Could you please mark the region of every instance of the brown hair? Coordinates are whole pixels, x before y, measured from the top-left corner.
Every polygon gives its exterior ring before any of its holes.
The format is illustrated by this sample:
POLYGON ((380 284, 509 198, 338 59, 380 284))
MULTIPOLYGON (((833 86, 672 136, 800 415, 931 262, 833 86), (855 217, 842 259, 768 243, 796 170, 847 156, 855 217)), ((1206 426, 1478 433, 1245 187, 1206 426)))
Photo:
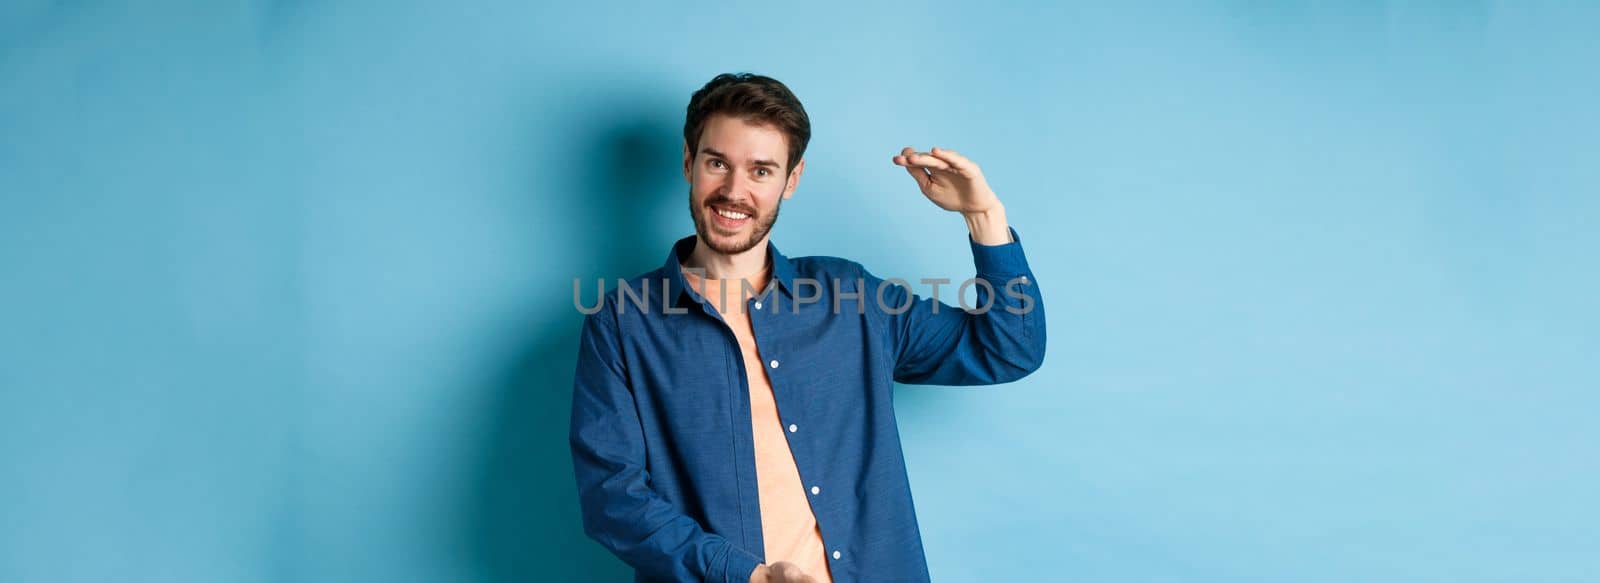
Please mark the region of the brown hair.
POLYGON ((699 151, 698 142, 707 120, 714 114, 728 114, 750 122, 775 125, 786 137, 789 158, 786 164, 786 173, 792 172, 796 163, 803 156, 811 134, 809 118, 797 97, 782 83, 770 77, 748 73, 729 74, 725 73, 716 76, 693 94, 688 106, 684 130, 685 143, 690 147, 691 155, 699 151))

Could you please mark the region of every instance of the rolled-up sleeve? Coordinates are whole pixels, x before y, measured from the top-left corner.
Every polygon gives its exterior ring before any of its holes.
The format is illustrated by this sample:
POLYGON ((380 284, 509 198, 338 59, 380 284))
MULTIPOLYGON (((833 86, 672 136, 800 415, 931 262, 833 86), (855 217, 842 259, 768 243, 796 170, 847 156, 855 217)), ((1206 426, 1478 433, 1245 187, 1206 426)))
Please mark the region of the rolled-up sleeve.
POLYGON ((761 560, 720 535, 706 532, 697 521, 679 511, 653 491, 645 464, 646 454, 643 432, 621 351, 614 310, 604 309, 587 316, 583 322, 573 394, 570 441, 585 533, 650 579, 746 583, 761 560))

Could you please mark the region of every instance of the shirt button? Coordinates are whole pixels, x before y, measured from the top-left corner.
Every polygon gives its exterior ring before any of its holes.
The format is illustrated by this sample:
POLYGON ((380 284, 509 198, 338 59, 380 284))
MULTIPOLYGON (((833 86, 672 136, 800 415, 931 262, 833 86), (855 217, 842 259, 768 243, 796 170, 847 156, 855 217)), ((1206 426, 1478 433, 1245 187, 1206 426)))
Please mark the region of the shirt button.
POLYGON ((832 553, 832 558, 836 560, 841 558, 841 552, 836 550, 832 553))
POLYGON ((791 433, 796 432, 797 432, 798 428, 796 424, 790 424, 788 428, 791 433))
POLYGON ((779 367, 779 361, 777 360, 771 360, 769 364, 770 364, 770 367, 775 369, 779 367))
POLYGON ((811 494, 816 495, 820 493, 820 487, 818 486, 813 486, 811 489, 811 494))
POLYGON ((1019 280, 1020 279, 1021 283, 1026 284, 1028 283, 1028 277, 1026 276, 1020 276, 1019 280))
POLYGON ((762 308, 762 303, 760 302, 755 302, 754 304, 754 308, 758 310, 762 308))

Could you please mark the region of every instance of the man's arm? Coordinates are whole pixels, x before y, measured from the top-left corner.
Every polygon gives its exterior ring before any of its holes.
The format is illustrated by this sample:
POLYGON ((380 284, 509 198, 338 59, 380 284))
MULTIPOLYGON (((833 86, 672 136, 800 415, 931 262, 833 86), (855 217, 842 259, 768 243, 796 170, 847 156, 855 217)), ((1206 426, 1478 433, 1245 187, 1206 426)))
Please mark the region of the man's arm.
POLYGON ((689 582, 748 583, 761 560, 720 535, 705 532, 698 522, 674 508, 651 488, 649 475, 645 468, 645 447, 642 428, 622 358, 614 311, 604 309, 584 319, 574 387, 570 439, 585 532, 634 568, 651 577, 689 582))
MULTIPOLYGON (((933 299, 920 298, 901 286, 889 286, 881 295, 884 309, 888 310, 896 357, 895 381, 914 384, 966 385, 996 384, 1017 380, 1037 369, 1043 361, 1046 344, 1044 306, 1038 285, 1028 265, 1018 235, 1008 225, 1003 207, 977 164, 955 152, 937 148, 922 154, 908 147, 893 159, 895 164, 906 168, 927 198, 942 209, 961 213, 969 229, 969 240, 976 269, 976 302, 973 314, 939 300, 937 287, 933 299)), ((867 273, 868 291, 876 291, 883 282, 867 273)), ((960 283, 949 293, 960 296, 960 283)))
MULTIPOLYGON (((886 310, 896 357, 894 380, 906 384, 983 385, 1011 382, 1030 374, 1042 364, 1046 346, 1046 330, 1042 294, 1028 266, 1015 230, 1006 229, 1016 239, 1004 245, 988 246, 969 239, 977 272, 975 279, 989 284, 974 283, 977 299, 972 306, 976 311, 988 306, 983 313, 972 313, 939 299, 919 297, 903 286, 891 284, 882 288, 882 310, 886 310)), ((867 293, 877 293, 884 281, 869 273, 865 275, 867 293)), ((952 296, 958 292, 959 285, 944 287, 952 296)))

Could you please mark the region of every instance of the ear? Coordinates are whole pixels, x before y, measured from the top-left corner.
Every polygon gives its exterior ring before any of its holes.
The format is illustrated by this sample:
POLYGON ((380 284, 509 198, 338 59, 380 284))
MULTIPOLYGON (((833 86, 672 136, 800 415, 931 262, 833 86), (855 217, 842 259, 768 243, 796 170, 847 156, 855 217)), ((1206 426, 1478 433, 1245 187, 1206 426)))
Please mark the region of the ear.
POLYGON ((683 153, 684 157, 683 162, 684 179, 692 185, 692 172, 693 156, 691 152, 690 146, 686 141, 684 142, 683 153))
POLYGON ((782 198, 787 200, 791 198, 798 185, 805 168, 805 160, 803 157, 796 165, 794 169, 790 174, 782 198))

